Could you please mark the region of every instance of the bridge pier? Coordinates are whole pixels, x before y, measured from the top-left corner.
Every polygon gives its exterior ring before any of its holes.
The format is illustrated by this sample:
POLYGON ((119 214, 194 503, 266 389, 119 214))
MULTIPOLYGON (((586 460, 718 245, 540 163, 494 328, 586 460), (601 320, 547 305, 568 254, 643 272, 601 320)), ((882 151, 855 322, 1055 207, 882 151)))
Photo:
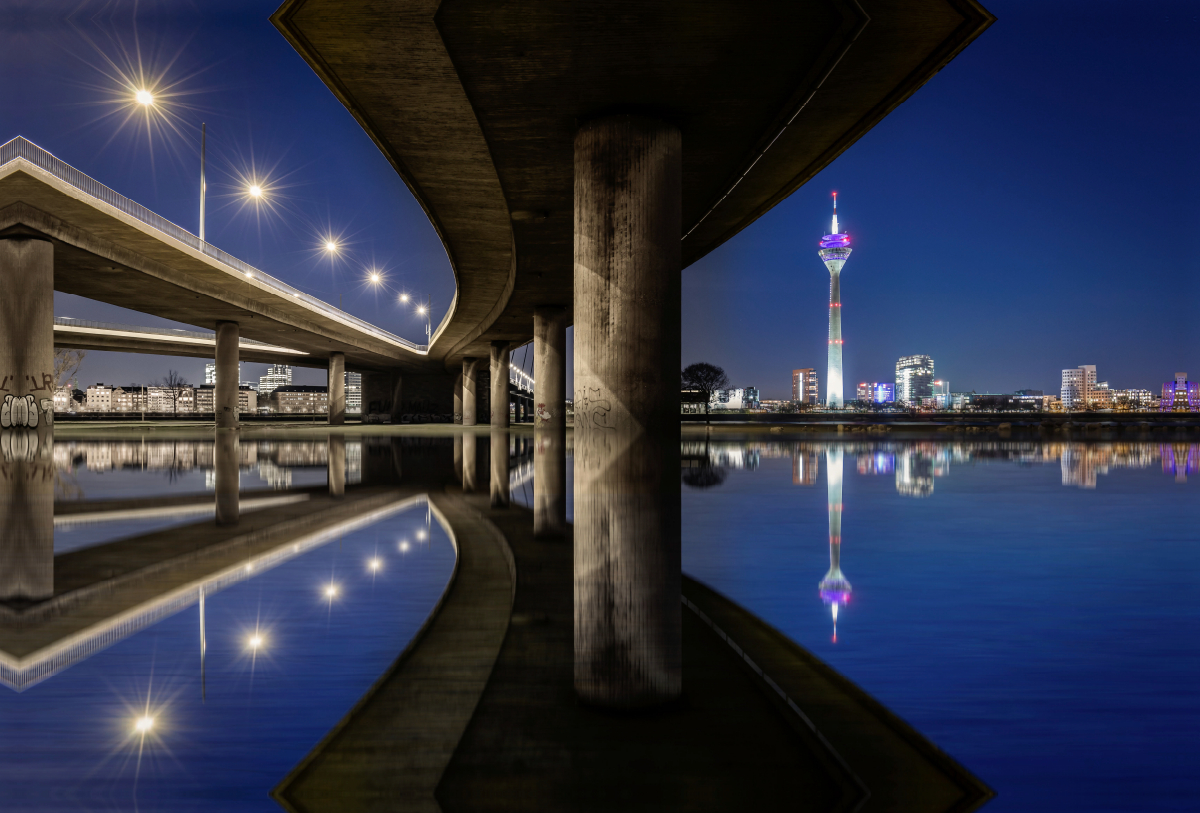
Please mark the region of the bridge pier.
POLYGON ((649 706, 677 698, 681 690, 681 549, 678 402, 681 308, 681 137, 678 127, 638 115, 614 115, 584 123, 574 141, 575 476, 574 593, 575 688, 582 701, 613 707, 649 706))
POLYGON ((330 354, 328 362, 328 424, 333 425, 344 425, 346 408, 345 383, 345 357, 343 353, 335 352, 330 354))
POLYGON ((463 406, 464 402, 463 393, 463 375, 460 370, 455 378, 453 393, 453 424, 463 425, 463 406))
POLYGON ((506 429, 510 426, 509 393, 509 350, 512 342, 504 341, 492 341, 490 348, 490 361, 489 374, 490 393, 489 402, 491 427, 495 429, 506 429))
POLYGON ((214 392, 214 402, 215 424, 217 429, 237 429, 239 425, 238 417, 239 397, 239 352, 240 330, 238 322, 220 321, 216 325, 215 354, 215 366, 216 380, 214 392))
POLYGON ((477 426, 477 402, 478 368, 479 359, 472 357, 465 357, 462 362, 462 426, 477 426))
POLYGON ((4 286, 0 299, 0 431, 35 429, 41 446, 52 430, 54 382, 53 376, 53 346, 54 246, 49 241, 35 238, 11 237, 0 240, 0 283, 4 286))
POLYGON ((565 389, 567 310, 560 306, 543 306, 536 308, 534 316, 534 387, 533 410, 534 434, 534 535, 538 538, 563 536, 566 528, 565 389))

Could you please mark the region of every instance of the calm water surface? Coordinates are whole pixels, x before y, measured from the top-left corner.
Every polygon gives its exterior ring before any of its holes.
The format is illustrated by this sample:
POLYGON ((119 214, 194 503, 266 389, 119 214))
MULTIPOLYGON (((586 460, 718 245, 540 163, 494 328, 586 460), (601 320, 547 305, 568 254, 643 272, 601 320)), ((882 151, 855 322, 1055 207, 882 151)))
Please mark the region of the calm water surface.
POLYGON ((999 794, 988 811, 1167 811, 1200 809, 1200 466, 1200 444, 897 443, 685 443, 683 511, 683 569, 749 608, 863 687, 991 785, 999 794), (830 519, 840 505, 840 569, 849 590, 818 590, 830 573, 830 519))
MULTIPOLYGON (((446 534, 421 501, 369 524, 336 533, 272 567, 263 567, 240 581, 207 591, 203 609, 194 601, 117 638, 90 656, 78 657, 26 685, 0 687, 0 809, 19 811, 279 811, 268 793, 343 716, 398 655, 425 620, 451 576, 455 554, 446 534), (138 719, 153 719, 148 731, 138 732, 138 719), (201 615, 206 646, 201 654, 201 615)), ((212 442, 60 442, 54 445, 55 499, 60 504, 83 501, 103 512, 107 500, 201 496, 215 489, 212 442)), ((245 506, 255 499, 284 496, 327 483, 328 442, 240 443, 239 477, 245 506)), ((213 520, 211 509, 205 516, 99 519, 80 524, 58 522, 53 536, 56 556, 154 531, 213 520)), ((360 443, 346 442, 346 481, 353 485, 361 476, 360 443)))

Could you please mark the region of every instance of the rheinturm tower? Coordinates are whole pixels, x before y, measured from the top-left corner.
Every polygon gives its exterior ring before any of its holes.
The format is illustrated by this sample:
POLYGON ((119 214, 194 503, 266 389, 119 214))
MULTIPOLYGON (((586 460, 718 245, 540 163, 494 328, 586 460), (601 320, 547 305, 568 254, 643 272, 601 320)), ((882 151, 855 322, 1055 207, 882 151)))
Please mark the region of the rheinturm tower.
POLYGON ((848 235, 839 231, 835 192, 833 196, 834 204, 831 233, 824 236, 820 244, 819 255, 830 272, 829 333, 828 343, 827 407, 837 409, 843 408, 843 383, 840 278, 840 272, 851 252, 848 235))
POLYGON ((848 603, 852 589, 850 584, 840 569, 843 461, 843 450, 839 447, 826 450, 828 499, 829 545, 830 568, 819 584, 819 594, 824 603, 831 606, 833 625, 833 642, 837 642, 837 624, 839 608, 848 603))

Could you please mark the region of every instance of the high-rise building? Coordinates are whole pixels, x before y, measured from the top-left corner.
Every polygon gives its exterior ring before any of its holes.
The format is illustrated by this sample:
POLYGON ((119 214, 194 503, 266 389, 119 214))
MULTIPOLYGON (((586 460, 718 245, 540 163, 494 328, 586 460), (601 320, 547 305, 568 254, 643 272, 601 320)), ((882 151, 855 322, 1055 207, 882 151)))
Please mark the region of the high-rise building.
POLYGON ((891 403, 895 401, 895 394, 894 385, 889 382, 877 382, 872 385, 872 399, 874 403, 891 403))
POLYGON ((1062 370, 1062 378, 1060 396, 1063 409, 1068 411, 1072 410, 1087 409, 1093 399, 1093 390, 1097 389, 1096 365, 1082 365, 1076 368, 1062 370))
POLYGON ((275 389, 282 386, 290 386, 292 382, 292 369, 289 365, 269 365, 266 375, 260 377, 258 390, 259 396, 263 401, 267 400, 275 389))
POLYGON ((840 409, 843 405, 843 378, 842 355, 843 344, 841 323, 840 273, 852 250, 849 246, 849 235, 839 231, 836 209, 836 193, 834 193, 834 206, 831 233, 824 236, 820 243, 819 255, 829 271, 830 281, 827 393, 826 404, 830 409, 840 409))
MULTIPOLYGON (((208 362, 205 366, 205 377, 204 384, 209 385, 216 385, 216 366, 215 362, 208 362)), ((241 380, 242 364, 240 361, 238 367, 239 386, 248 386, 248 383, 241 380)))
POLYGON ((346 412, 358 414, 361 413, 362 398, 362 373, 346 371, 344 375, 346 406, 346 412))
POLYGON ((815 404, 819 403, 819 380, 814 368, 793 369, 792 388, 792 402, 815 404))
POLYGON ((856 400, 862 402, 870 402, 872 399, 872 384, 863 382, 858 385, 856 395, 856 400))
POLYGON ((912 404, 920 404, 923 398, 933 397, 934 362, 929 355, 914 355, 900 358, 896 365, 895 396, 897 401, 912 404))

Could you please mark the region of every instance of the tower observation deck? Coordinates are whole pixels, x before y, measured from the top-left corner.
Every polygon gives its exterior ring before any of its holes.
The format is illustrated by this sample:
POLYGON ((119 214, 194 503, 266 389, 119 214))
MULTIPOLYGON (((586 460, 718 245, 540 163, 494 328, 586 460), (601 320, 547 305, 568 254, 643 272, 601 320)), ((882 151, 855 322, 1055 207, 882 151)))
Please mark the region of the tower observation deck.
POLYGON ((849 234, 839 232, 835 191, 831 233, 824 236, 820 243, 819 255, 830 273, 830 287, 827 388, 826 407, 834 409, 843 408, 843 380, 840 281, 840 272, 852 250, 849 246, 849 234))

